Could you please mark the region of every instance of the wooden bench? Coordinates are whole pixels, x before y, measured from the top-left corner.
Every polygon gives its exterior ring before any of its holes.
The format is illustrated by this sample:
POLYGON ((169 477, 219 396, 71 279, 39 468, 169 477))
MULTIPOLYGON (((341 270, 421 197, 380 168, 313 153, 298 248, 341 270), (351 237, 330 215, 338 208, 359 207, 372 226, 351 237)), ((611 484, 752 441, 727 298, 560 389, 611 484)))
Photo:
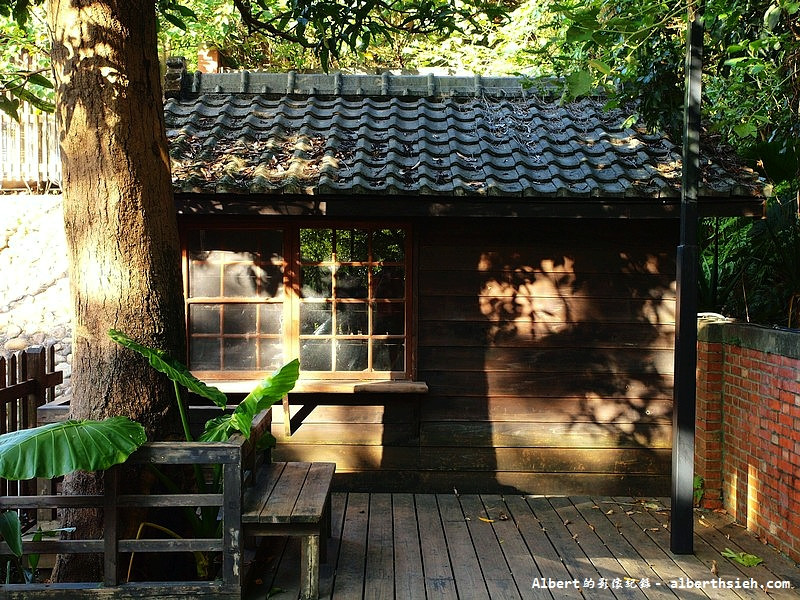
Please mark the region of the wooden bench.
POLYGON ((319 575, 320 557, 326 561, 326 541, 331 532, 330 492, 335 463, 279 462, 262 464, 256 471, 254 480, 244 493, 241 519, 243 536, 301 536, 301 590, 303 599, 317 599, 319 594, 319 575))

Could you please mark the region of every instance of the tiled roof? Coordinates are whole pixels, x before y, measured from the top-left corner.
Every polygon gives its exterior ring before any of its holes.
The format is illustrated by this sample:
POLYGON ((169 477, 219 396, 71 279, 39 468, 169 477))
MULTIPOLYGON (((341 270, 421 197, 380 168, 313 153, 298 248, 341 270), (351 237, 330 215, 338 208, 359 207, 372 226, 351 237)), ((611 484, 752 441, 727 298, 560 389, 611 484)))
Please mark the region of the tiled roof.
MULTIPOLYGON (((183 75, 180 94, 166 101, 165 110, 175 190, 188 193, 285 194, 449 195, 454 196, 477 195, 584 198, 599 197, 636 198, 673 198, 680 195, 680 148, 664 137, 625 126, 626 112, 603 110, 601 101, 591 99, 560 105, 541 90, 524 90, 520 78, 272 74, 243 72, 208 75, 183 75)), ((761 193, 752 173, 739 171, 735 177, 706 160, 700 196, 751 197, 761 193)))

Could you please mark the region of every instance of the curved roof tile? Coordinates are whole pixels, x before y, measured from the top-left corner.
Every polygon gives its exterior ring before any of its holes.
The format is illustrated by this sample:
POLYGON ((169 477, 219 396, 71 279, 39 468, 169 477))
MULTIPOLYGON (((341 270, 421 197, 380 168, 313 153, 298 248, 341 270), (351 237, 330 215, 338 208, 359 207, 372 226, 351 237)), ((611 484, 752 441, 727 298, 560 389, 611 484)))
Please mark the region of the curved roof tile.
MULTIPOLYGON (((185 76, 182 95, 166 100, 165 111, 175 190, 186 193, 289 194, 372 194, 417 195, 663 198, 679 195, 681 172, 680 149, 664 136, 625 126, 626 113, 604 110, 600 101, 589 99, 562 105, 527 92, 518 78, 270 74, 244 73, 185 76)), ((732 174, 709 162, 704 168, 701 196, 758 197, 763 191, 752 171, 741 170, 732 174)))

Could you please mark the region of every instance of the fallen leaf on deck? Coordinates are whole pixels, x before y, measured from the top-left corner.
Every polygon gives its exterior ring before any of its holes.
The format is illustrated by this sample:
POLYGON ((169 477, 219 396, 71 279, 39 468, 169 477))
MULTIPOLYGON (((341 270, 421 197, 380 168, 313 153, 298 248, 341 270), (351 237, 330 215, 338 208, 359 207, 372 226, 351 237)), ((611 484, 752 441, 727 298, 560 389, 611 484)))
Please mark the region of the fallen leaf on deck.
POLYGON ((712 560, 711 571, 712 574, 716 576, 718 575, 718 568, 716 560, 712 560))
POLYGON ((743 552, 735 552, 729 548, 725 548, 721 555, 727 558, 729 558, 744 566, 749 567, 756 566, 762 563, 763 559, 757 556, 743 552))
POLYGON ((480 520, 487 523, 493 523, 494 521, 493 519, 489 519, 484 517, 479 517, 479 521, 480 520))

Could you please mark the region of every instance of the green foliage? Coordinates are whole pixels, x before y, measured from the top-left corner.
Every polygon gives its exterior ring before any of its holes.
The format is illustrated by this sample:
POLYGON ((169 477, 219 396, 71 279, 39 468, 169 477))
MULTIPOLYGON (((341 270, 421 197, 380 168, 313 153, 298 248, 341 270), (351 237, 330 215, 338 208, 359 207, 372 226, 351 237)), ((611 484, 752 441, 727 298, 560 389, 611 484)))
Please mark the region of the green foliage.
POLYGON ((8 544, 10 550, 15 557, 20 558, 23 552, 22 543, 22 537, 21 526, 18 514, 14 511, 5 511, 0 514, 0 538, 8 544))
MULTIPOLYGON (((40 555, 35 553, 24 555, 22 529, 19 517, 15 510, 0 512, 0 539, 7 543, 12 554, 9 560, 4 564, 4 584, 20 582, 25 583, 32 583, 36 581, 40 555), (11 576, 16 572, 16 579, 11 576)), ((55 537, 60 536, 62 532, 73 532, 75 528, 61 528, 50 530, 37 529, 32 536, 32 541, 39 542, 45 537, 55 537)))
POLYGON ((108 333, 109 337, 119 344, 136 352, 148 360, 151 367, 167 376, 170 380, 203 397, 210 400, 219 407, 224 409, 227 405, 227 398, 219 389, 209 386, 192 375, 188 368, 171 357, 161 350, 151 349, 136 342, 121 331, 111 329, 108 333))
POLYGON ((746 567, 750 567, 757 566, 763 562, 763 559, 757 556, 743 552, 735 552, 729 548, 726 547, 724 551, 720 554, 724 557, 729 558, 746 567))
POLYGON ((0 0, 0 110, 18 120, 18 110, 22 103, 27 103, 39 110, 46 112, 53 112, 53 85, 46 75, 48 66, 49 40, 43 18, 43 11, 26 0, 13 2, 9 0, 0 0))
POLYGON ((703 219, 699 239, 704 240, 700 250, 699 306, 701 311, 717 312, 745 321, 778 326, 797 326, 797 320, 790 322, 791 299, 800 295, 800 222, 798 218, 797 197, 793 186, 782 186, 775 197, 768 199, 766 219, 730 218, 703 219))
POLYGON ((103 470, 125 461, 129 455, 146 441, 144 428, 126 417, 114 417, 103 421, 81 420, 70 420, 4 434, 0 437, 0 477, 11 480, 25 480, 37 477, 44 478, 54 478, 79 470, 88 471, 103 470))
MULTIPOLYGON (((741 154, 749 153, 770 172, 772 154, 782 153, 782 163, 792 160, 791 174, 798 174, 797 143, 800 121, 797 99, 800 88, 800 75, 793 66, 800 51, 800 36, 797 29, 798 2, 789 0, 710 0, 705 3, 704 91, 706 96, 703 108, 709 142, 731 143, 741 154)), ((584 79, 589 72, 594 79, 589 89, 603 89, 619 107, 633 101, 646 123, 664 129, 680 140, 683 94, 683 69, 685 49, 686 7, 679 3, 665 3, 658 0, 593 0, 589 2, 569 0, 552 5, 551 29, 557 33, 535 56, 552 62, 556 74, 565 75, 567 98, 587 88, 584 79), (574 85, 577 77, 582 85, 574 85)))
POLYGON ((693 479, 693 502, 694 506, 699 506, 701 500, 704 494, 704 478, 696 474, 693 479))

